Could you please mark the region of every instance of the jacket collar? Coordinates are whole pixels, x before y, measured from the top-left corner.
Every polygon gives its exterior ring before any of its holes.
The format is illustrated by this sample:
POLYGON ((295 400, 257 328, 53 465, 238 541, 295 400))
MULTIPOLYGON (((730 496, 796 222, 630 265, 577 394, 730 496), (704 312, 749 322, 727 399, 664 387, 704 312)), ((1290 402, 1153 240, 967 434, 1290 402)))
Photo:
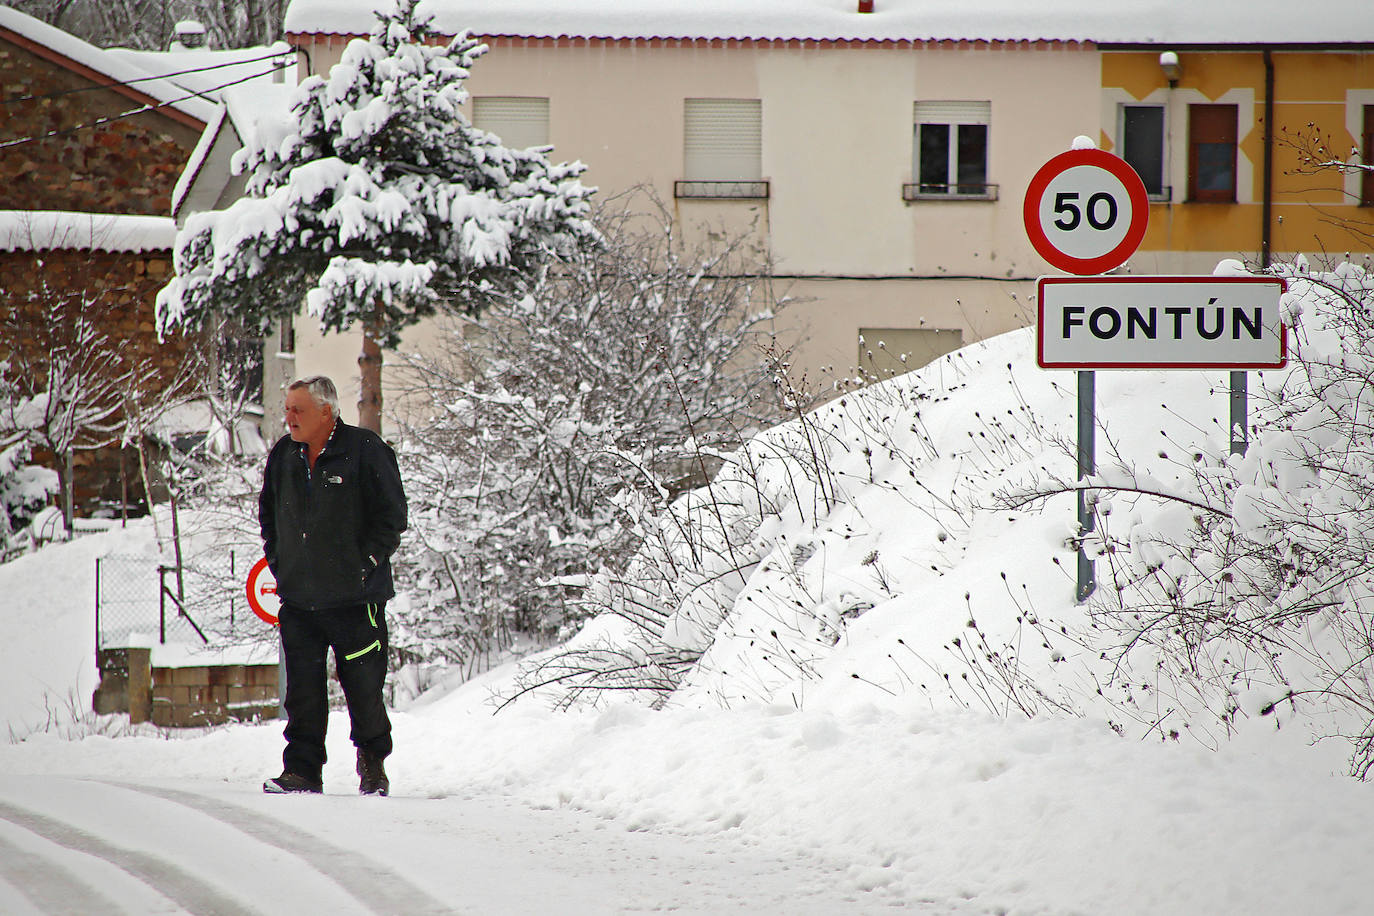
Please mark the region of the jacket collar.
MULTIPOLYGON (((316 460, 317 461, 328 453, 335 444, 342 428, 347 428, 347 424, 339 417, 335 417, 330 433, 316 460)), ((308 452, 309 443, 305 442, 296 443, 299 456, 309 467, 308 452)))

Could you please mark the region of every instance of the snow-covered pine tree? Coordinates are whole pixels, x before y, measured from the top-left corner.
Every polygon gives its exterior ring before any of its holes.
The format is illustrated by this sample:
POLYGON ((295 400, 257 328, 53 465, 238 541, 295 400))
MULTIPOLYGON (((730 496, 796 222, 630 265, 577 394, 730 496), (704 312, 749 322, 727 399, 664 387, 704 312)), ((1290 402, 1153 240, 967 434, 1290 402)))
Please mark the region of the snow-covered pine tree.
POLYGON ((179 236, 175 256, 176 276, 158 296, 158 330, 201 327, 225 310, 247 327, 267 332, 274 322, 305 307, 328 332, 364 325, 361 423, 380 430, 381 347, 395 346, 401 331, 442 306, 475 314, 492 291, 506 287, 517 274, 551 257, 563 256, 596 238, 588 218, 590 189, 578 182, 582 163, 550 163, 546 148, 508 149, 496 137, 473 127, 461 111, 470 66, 487 48, 463 33, 446 46, 428 44, 431 20, 415 18, 416 0, 400 0, 382 13, 370 40, 353 40, 327 78, 314 75, 301 83, 283 133, 264 131, 236 155, 235 170, 247 175, 246 196, 226 209, 192 216, 179 236))

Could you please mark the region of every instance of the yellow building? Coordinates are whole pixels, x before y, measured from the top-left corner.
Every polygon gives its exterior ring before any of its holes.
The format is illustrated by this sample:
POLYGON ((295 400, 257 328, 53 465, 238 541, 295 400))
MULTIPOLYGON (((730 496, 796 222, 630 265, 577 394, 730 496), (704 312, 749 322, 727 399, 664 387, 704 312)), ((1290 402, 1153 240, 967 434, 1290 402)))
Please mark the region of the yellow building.
POLYGON ((1145 182, 1152 201, 1147 235, 1129 268, 1136 273, 1209 273, 1219 258, 1239 256, 1256 265, 1298 254, 1343 256, 1346 252, 1366 254, 1374 250, 1374 223, 1367 208, 1374 204, 1374 181, 1368 171, 1317 164, 1336 160, 1359 163, 1374 129, 1374 44, 1101 45, 1102 89, 1102 147, 1130 161, 1145 182))

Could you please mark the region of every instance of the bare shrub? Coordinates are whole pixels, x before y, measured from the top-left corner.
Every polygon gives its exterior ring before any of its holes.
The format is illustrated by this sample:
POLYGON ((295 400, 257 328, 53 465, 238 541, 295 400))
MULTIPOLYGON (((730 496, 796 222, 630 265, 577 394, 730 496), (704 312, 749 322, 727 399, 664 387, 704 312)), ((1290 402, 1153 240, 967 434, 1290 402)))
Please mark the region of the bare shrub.
POLYGON ((696 249, 684 242, 666 206, 637 192, 602 207, 596 221, 605 245, 532 275, 477 316, 451 316, 442 323, 437 347, 403 355, 401 396, 412 408, 401 451, 413 521, 396 572, 412 604, 402 620, 403 643, 419 656, 458 664, 506 648, 519 637, 549 638, 587 617, 581 594, 590 571, 625 571, 635 549, 649 534, 637 525, 637 505, 661 505, 682 489, 702 483, 743 435, 768 414, 767 379, 755 351, 782 299, 772 294, 767 269, 742 234, 696 249))

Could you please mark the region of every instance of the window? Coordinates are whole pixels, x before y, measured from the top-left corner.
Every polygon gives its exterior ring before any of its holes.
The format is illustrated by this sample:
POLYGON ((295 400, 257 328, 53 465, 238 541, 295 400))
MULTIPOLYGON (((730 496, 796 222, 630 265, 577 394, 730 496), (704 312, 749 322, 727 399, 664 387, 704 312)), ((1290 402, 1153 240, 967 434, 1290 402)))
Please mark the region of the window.
POLYGON ((1189 106, 1189 200, 1203 202, 1236 202, 1236 164, 1238 109, 1236 105, 1195 104, 1189 106))
POLYGON ((473 97, 472 122, 474 126, 498 136, 506 147, 517 149, 549 145, 549 102, 548 98, 495 96, 473 97))
POLYGON ((995 187, 987 183, 988 135, 990 119, 990 102, 925 101, 914 103, 914 188, 908 188, 907 198, 968 196, 985 198, 995 196, 995 187))
POLYGON ((1374 105, 1366 104, 1363 108, 1363 114, 1360 163, 1366 167, 1361 171, 1360 198, 1361 205, 1368 206, 1374 206, 1374 173, 1369 167, 1374 165, 1374 105))
POLYGON ((279 353, 283 355, 294 355, 296 344, 296 338, 293 317, 289 315, 281 320, 280 327, 280 340, 279 353))
POLYGON ((1122 158, 1131 165, 1141 179, 1150 197, 1160 199, 1169 197, 1164 185, 1165 139, 1165 108, 1161 105, 1122 105, 1120 127, 1122 158))
POLYGON ((684 107, 684 160, 685 180, 676 183, 675 194, 679 197, 732 197, 755 198, 768 196, 768 183, 762 180, 762 164, 761 100, 753 99, 686 99, 684 107))
POLYGON ((859 333, 857 365, 865 377, 882 380, 913 371, 962 346, 962 331, 957 329, 901 328, 860 328, 859 333))

